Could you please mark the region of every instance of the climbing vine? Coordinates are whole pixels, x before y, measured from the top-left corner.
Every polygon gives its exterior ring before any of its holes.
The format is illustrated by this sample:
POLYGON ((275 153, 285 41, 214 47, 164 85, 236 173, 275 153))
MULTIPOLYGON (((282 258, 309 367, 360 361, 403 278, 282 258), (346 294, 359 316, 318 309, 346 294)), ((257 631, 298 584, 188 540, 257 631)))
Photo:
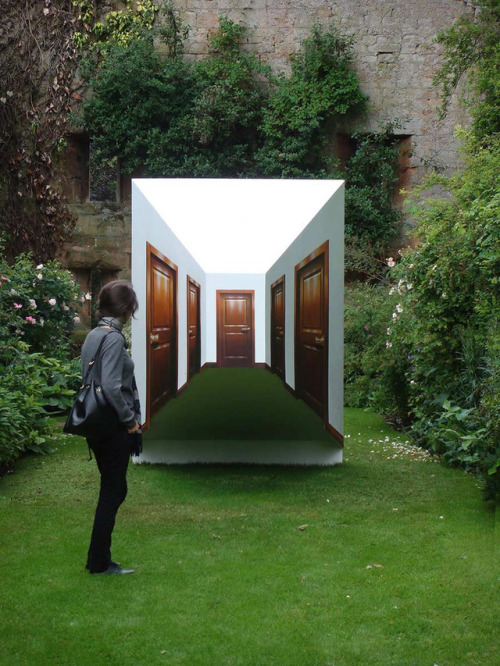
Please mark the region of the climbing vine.
POLYGON ((75 220, 62 194, 59 183, 61 156, 74 108, 82 100, 82 82, 78 76, 83 44, 87 45, 89 51, 98 51, 103 45, 115 41, 124 45, 151 26, 157 9, 151 0, 143 0, 135 6, 128 0, 124 9, 109 12, 103 16, 100 2, 96 0, 26 0, 8 3, 3 9, 0 31, 0 149, 2 153, 0 164, 0 206, 10 259, 24 251, 31 251, 36 262, 44 261, 55 256, 57 249, 71 233, 75 220))

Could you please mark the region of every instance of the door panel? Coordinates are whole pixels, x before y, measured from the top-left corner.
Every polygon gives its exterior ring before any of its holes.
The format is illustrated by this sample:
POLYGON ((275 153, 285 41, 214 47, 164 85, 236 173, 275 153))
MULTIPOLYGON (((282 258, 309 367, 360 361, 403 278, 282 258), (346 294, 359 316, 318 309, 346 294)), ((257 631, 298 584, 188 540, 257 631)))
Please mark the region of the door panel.
POLYGON ((322 416, 325 416, 327 401, 327 349, 328 327, 328 298, 327 255, 325 251, 319 254, 314 253, 296 267, 296 388, 297 394, 322 416))
POLYGON ((152 247, 148 244, 148 327, 148 391, 147 420, 170 398, 176 394, 177 372, 177 302, 177 275, 176 266, 170 262, 152 247))
POLYGON ((201 357, 200 317, 200 287, 195 281, 188 277, 188 379, 200 371, 201 357))
POLYGON ((253 292, 226 292, 218 291, 218 324, 217 328, 218 348, 218 366, 223 367, 253 367, 254 333, 253 292))
POLYGON ((271 286, 271 369, 284 380, 285 378, 285 297, 284 276, 278 282, 271 286))

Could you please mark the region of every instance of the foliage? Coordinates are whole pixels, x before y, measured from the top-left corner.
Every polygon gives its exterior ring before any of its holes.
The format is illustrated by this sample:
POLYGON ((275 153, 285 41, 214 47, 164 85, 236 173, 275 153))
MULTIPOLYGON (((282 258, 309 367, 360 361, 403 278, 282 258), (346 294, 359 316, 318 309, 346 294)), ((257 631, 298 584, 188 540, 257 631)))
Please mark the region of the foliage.
POLYGON ((384 288, 360 282, 345 289, 344 332, 344 358, 345 404, 350 407, 366 407, 370 402, 372 394, 378 386, 380 378, 391 358, 385 344, 387 325, 391 312, 391 303, 384 288))
MULTIPOLYGON (((220 17, 218 29, 210 39, 210 50, 207 58, 192 65, 181 81, 176 82, 179 88, 179 96, 183 96, 182 116, 177 116, 177 120, 166 133, 161 126, 156 126, 151 138, 146 168, 151 175, 227 177, 251 175, 254 161, 254 153, 259 142, 258 129, 267 93, 261 82, 268 72, 253 55, 242 50, 241 45, 244 28, 227 19, 220 17)), ((178 56, 178 60, 188 67, 178 56)))
POLYGON ((75 303, 85 298, 67 270, 63 270, 53 261, 35 267, 30 255, 19 255, 12 266, 0 255, 0 371, 1 375, 0 400, 0 468, 5 468, 26 451, 42 452, 48 449, 48 436, 52 431, 50 414, 64 411, 71 405, 80 377, 80 372, 77 361, 67 361, 67 355, 71 332, 76 318, 75 303))
POLYGON ((58 248, 72 232, 76 219, 69 209, 60 189, 60 154, 66 144, 66 135, 74 107, 81 99, 82 83, 78 75, 82 47, 93 54, 93 66, 109 44, 117 43, 125 44, 151 26, 157 9, 153 0, 142 0, 137 3, 127 0, 123 9, 103 12, 100 0, 47 0, 43 3, 36 0, 7 3, 3 10, 0 31, 0 145, 2 153, 0 164, 0 205, 3 227, 8 239, 8 254, 10 261, 22 251, 32 251, 37 262, 45 262, 55 256, 58 248))
POLYGON ((78 18, 82 28, 74 33, 73 38, 75 45, 80 49, 96 55, 104 55, 110 46, 117 45, 127 46, 134 42, 153 27, 154 20, 159 8, 153 0, 140 0, 136 3, 132 0, 124 0, 125 7, 107 12, 103 17, 99 9, 99 0, 72 0, 72 4, 78 10, 78 18))
POLYGON ((58 155, 63 145, 69 112, 78 95, 73 87, 77 65, 77 51, 72 39, 76 25, 70 0, 58 0, 41 7, 41 3, 33 0, 20 3, 13 2, 3 9, 0 42, 0 77, 2 92, 0 99, 0 143, 2 154, 0 165, 0 206, 2 210, 3 226, 9 241, 8 251, 11 258, 21 251, 31 249, 37 261, 44 261, 55 256, 56 250, 74 223, 74 218, 67 207, 55 181, 58 155))
MULTIPOLYGON (((343 37, 334 27, 324 30, 317 26, 292 60, 290 76, 275 76, 251 53, 243 49, 244 27, 220 16, 218 28, 211 37, 208 58, 192 63, 183 59, 181 44, 185 30, 174 11, 164 7, 159 16, 167 16, 162 27, 145 32, 133 40, 108 44, 105 57, 89 79, 93 94, 83 106, 83 122, 93 139, 93 153, 101 167, 119 161, 121 171, 155 177, 257 177, 334 177, 334 163, 328 141, 340 121, 365 110, 366 98, 359 89, 359 79, 352 69, 352 38, 343 37), (167 40, 168 54, 162 54, 157 47, 158 40, 167 40)), ((392 122, 376 133, 355 136, 356 149, 341 177, 347 177, 349 207, 347 233, 363 243, 371 243, 374 253, 380 253, 384 242, 388 242, 397 233, 400 217, 391 204, 399 153, 393 134, 397 124, 392 122)))
POLYGON ((365 109, 367 97, 360 91, 358 75, 351 70, 353 38, 342 36, 333 25, 328 31, 316 25, 313 29, 311 36, 304 41, 301 49, 292 59, 290 77, 281 76, 274 80, 268 105, 264 109, 261 130, 263 137, 263 146, 257 154, 257 164, 260 173, 267 176, 288 178, 305 177, 325 177, 333 164, 326 149, 327 139, 341 119, 358 114, 365 109))
POLYGON ((410 361, 406 373, 406 383, 409 389, 409 407, 407 417, 414 420, 414 429, 423 443, 435 449, 439 437, 447 458, 473 468, 483 474, 490 495, 500 490, 499 458, 500 402, 499 362, 500 308, 498 287, 500 271, 500 194, 498 190, 498 174, 500 167, 500 139, 491 139, 489 148, 477 148, 476 136, 461 134, 467 143, 465 169, 450 178, 434 175, 412 194, 413 212, 417 220, 414 237, 422 239, 415 249, 407 248, 393 274, 396 284, 391 288, 394 301, 393 322, 390 341, 395 358, 407 357, 410 361), (440 185, 449 195, 428 200, 424 206, 420 199, 423 189, 440 185))
POLYGON ((70 343, 70 335, 75 323, 78 319, 75 308, 76 304, 84 302, 87 296, 83 295, 80 288, 68 271, 62 269, 58 263, 54 261, 34 266, 31 256, 23 254, 17 257, 15 262, 11 267, 0 254, 1 285, 0 290, 0 364, 9 362, 11 351, 17 349, 28 349, 33 352, 43 352, 62 357, 66 354, 70 343))
POLYGON ((356 237, 363 246, 369 244, 377 255, 381 253, 384 243, 396 236, 399 230, 403 214, 393 206, 394 187, 398 180, 399 150, 399 143, 394 131, 400 124, 395 122, 386 124, 377 133, 354 133, 355 150, 346 165, 345 232, 347 237, 356 237))
POLYGON ((464 13, 453 26, 438 35, 437 41, 443 45, 445 50, 443 64, 433 80, 435 84, 441 86, 442 92, 441 116, 445 116, 452 94, 461 80, 466 77, 466 104, 472 113, 474 134, 479 143, 486 140, 489 135, 500 132, 500 5, 497 0, 479 0, 472 8, 472 12, 464 13))
POLYGON ((352 58, 350 40, 339 35, 333 28, 323 32, 317 26, 303 45, 303 50, 293 59, 291 77, 273 77, 254 55, 240 48, 245 29, 228 19, 220 17, 218 29, 211 38, 209 57, 191 64, 182 59, 179 46, 165 58, 154 48, 152 39, 109 48, 107 58, 91 81, 93 96, 84 106, 84 121, 104 159, 118 158, 123 169, 129 172, 141 165, 146 175, 192 176, 248 176, 263 175, 303 177, 324 175, 328 160, 324 151, 327 132, 332 130, 332 123, 363 107, 366 98, 359 90, 359 78, 349 69, 352 58))

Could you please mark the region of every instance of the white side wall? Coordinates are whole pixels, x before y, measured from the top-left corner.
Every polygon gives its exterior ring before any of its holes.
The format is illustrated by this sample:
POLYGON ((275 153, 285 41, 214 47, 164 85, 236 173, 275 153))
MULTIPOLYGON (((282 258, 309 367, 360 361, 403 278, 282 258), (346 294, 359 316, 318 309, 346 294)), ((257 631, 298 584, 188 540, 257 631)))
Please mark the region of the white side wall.
POLYGON ((150 243, 178 267, 177 277, 178 283, 178 373, 177 388, 183 386, 187 380, 187 274, 200 284, 201 298, 200 312, 202 337, 201 342, 201 365, 206 362, 206 340, 202 332, 206 330, 206 304, 207 294, 205 273, 184 246, 168 227, 167 222, 160 216, 142 193, 136 183, 132 182, 132 282, 138 297, 140 307, 132 324, 132 336, 133 342, 132 355, 134 360, 136 379, 143 408, 146 403, 146 267, 146 242, 150 243))
POLYGON ((215 274, 211 273, 206 275, 206 292, 207 296, 206 305, 207 309, 206 316, 206 362, 217 362, 217 346, 216 291, 225 289, 234 291, 241 290, 254 290, 255 333, 255 363, 265 363, 265 274, 215 274))
POLYGON ((344 273, 344 186, 343 183, 303 231, 269 270, 266 274, 265 294, 266 304, 266 363, 271 364, 270 324, 271 318, 271 308, 270 287, 276 280, 285 274, 285 381, 295 389, 294 362, 295 310, 295 266, 327 240, 329 241, 329 321, 328 348, 329 352, 328 367, 328 421, 341 435, 343 431, 343 319, 344 273))

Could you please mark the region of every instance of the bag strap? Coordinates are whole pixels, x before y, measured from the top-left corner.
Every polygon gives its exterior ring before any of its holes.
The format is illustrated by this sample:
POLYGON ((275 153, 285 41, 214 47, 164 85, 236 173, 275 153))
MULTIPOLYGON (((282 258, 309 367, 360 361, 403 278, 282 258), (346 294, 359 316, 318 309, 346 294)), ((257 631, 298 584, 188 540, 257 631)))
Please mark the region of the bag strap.
POLYGON ((105 339, 114 331, 110 331, 110 332, 103 336, 100 342, 96 352, 90 362, 89 362, 87 371, 83 380, 83 387, 87 384, 88 377, 92 369, 99 367, 99 372, 95 371, 98 375, 98 379, 100 382, 100 353, 105 339), (95 362, 98 361, 98 364, 95 362))

